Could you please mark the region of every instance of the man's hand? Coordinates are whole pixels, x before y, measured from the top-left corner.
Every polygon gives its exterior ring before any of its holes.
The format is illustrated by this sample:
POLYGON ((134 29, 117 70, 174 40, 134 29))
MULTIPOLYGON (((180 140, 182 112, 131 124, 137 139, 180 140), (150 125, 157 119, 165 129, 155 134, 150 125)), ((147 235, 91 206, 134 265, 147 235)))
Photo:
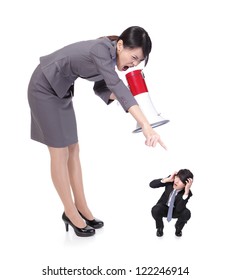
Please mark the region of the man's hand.
POLYGON ((177 173, 177 171, 173 172, 175 173, 171 173, 173 174, 168 177, 162 179, 161 182, 164 183, 173 182, 175 177, 177 173))
POLYGON ((192 178, 188 178, 186 181, 185 191, 185 195, 189 195, 188 194, 193 182, 193 179, 192 178))
POLYGON ((172 173, 170 177, 166 178, 169 180, 166 182, 173 182, 177 173, 177 171, 176 171, 172 173))

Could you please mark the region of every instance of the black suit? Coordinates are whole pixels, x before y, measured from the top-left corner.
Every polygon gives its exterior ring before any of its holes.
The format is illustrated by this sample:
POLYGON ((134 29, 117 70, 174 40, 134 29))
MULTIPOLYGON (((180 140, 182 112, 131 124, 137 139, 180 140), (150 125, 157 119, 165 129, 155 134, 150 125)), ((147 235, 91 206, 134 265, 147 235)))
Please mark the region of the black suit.
MULTIPOLYGON (((173 190, 173 182, 166 183, 162 183, 160 179, 156 179, 150 182, 150 187, 153 188, 165 187, 165 190, 155 206, 153 206, 152 211, 152 215, 156 222, 156 227, 159 228, 163 228, 164 226, 163 221, 163 217, 167 217, 168 209, 167 202, 168 204, 169 197, 173 190)), ((192 195, 192 193, 190 190, 187 199, 183 199, 184 192, 184 188, 182 190, 178 192, 175 198, 173 213, 173 218, 177 218, 176 227, 181 230, 190 218, 191 214, 190 210, 186 208, 186 204, 192 195)))

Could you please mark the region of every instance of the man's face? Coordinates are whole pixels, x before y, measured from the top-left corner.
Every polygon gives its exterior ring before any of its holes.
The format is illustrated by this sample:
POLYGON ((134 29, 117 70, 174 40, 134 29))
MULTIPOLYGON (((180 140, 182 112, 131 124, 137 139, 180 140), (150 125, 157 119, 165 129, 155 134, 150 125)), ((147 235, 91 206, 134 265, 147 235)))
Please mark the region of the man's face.
POLYGON ((180 179, 177 175, 176 175, 174 179, 174 184, 173 185, 174 189, 175 189, 179 190, 184 188, 185 186, 185 185, 180 179))

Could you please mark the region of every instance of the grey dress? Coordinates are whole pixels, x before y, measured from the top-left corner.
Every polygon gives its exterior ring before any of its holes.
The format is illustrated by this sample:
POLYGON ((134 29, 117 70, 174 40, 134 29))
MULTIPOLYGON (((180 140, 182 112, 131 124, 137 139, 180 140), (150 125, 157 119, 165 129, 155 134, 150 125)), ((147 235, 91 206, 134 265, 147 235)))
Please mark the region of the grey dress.
POLYGON ((112 91, 123 108, 127 112, 130 107, 138 104, 127 87, 119 77, 115 70, 116 52, 116 42, 110 41, 107 37, 99 39, 79 42, 69 45, 46 56, 40 57, 40 63, 35 70, 30 80, 28 88, 28 99, 31 111, 31 138, 42 143, 52 147, 65 147, 78 142, 76 119, 72 102, 72 98, 74 94, 74 83, 77 78, 82 78, 94 82, 94 91, 107 105, 111 102, 109 98, 112 91))

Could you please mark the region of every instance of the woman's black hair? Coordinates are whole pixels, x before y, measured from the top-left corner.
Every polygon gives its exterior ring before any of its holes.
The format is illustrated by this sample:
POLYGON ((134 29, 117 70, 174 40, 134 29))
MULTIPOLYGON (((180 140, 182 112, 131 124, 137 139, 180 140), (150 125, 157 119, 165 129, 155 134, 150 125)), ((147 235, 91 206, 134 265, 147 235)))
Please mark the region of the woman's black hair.
POLYGON ((131 48, 129 49, 138 48, 142 48, 143 53, 145 60, 145 67, 147 64, 149 59, 149 55, 151 51, 152 47, 152 43, 150 38, 146 30, 145 31, 142 27, 136 26, 132 26, 121 32, 123 33, 119 36, 117 41, 120 40, 124 41, 123 42, 123 46, 126 48, 131 48))
MULTIPOLYGON (((147 64, 149 59, 149 55, 151 51, 152 47, 152 43, 150 38, 147 32, 142 27, 136 26, 132 26, 121 32, 123 33, 119 36, 116 35, 106 36, 108 38, 112 41, 117 41, 122 40, 123 42, 123 46, 126 48, 131 48, 129 49, 138 48, 142 48, 143 54, 144 55, 145 67, 147 64)), ((102 38, 104 37, 99 37, 102 38)))

